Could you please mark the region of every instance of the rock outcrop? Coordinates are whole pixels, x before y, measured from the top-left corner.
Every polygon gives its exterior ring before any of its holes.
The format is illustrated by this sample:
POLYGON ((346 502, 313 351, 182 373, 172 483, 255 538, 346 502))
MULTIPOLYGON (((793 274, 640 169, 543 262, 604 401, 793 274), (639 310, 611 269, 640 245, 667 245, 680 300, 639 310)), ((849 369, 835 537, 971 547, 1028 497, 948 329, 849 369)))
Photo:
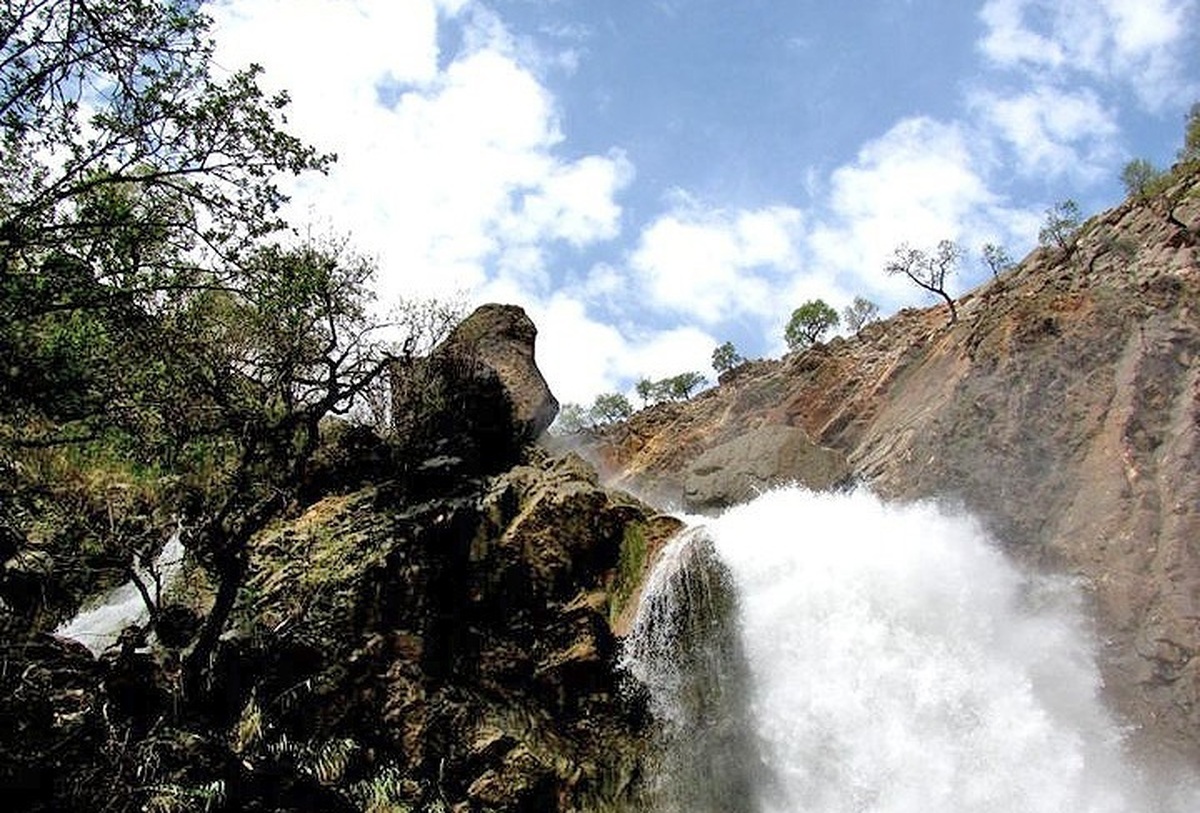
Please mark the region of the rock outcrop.
POLYGON ((244 760, 316 760, 331 748, 343 749, 344 764, 323 783, 349 804, 374 785, 402 809, 424 809, 441 799, 454 811, 535 811, 617 809, 634 804, 648 721, 639 699, 621 690, 613 626, 629 596, 626 581, 640 579, 653 547, 678 526, 632 498, 600 488, 593 469, 576 456, 554 457, 532 449, 523 463, 486 483, 483 491, 467 490, 414 506, 382 484, 323 500, 255 541, 245 600, 238 609, 240 634, 223 655, 243 671, 228 670, 230 735, 244 760), (246 664, 256 664, 253 681, 246 681, 246 664))
MULTIPOLYGON (((944 309, 907 310, 845 338, 773 361, 747 363, 689 403, 655 406, 608 432, 589 452, 614 482, 667 501, 691 497, 698 471, 718 472, 728 449, 759 444, 766 432, 798 432, 847 461, 850 475, 891 499, 939 498, 963 505, 984 519, 1007 550, 1028 562, 1080 575, 1094 603, 1105 648, 1107 686, 1120 709, 1154 738, 1200 755, 1200 452, 1200 178, 1194 170, 1152 200, 1128 202, 1085 223, 1067 250, 1039 249, 1012 270, 958 300, 959 323, 947 327, 944 309)), ((805 479, 804 463, 763 456, 752 480, 805 479)))
POLYGON ((797 483, 814 490, 828 490, 848 476, 849 468, 843 455, 834 450, 814 444, 803 430, 790 426, 768 425, 749 430, 737 438, 705 450, 686 468, 683 486, 684 503, 690 510, 701 511, 725 508, 748 500, 767 489, 788 483, 797 483))
POLYGON ((478 473, 499 471, 514 463, 523 448, 543 433, 557 415, 558 405, 534 361, 536 328, 523 310, 516 306, 491 304, 479 307, 425 358, 410 358, 398 362, 392 374, 393 420, 397 433, 410 439, 410 444, 444 461, 466 464, 455 467, 478 473))
POLYGON ((513 425, 523 444, 536 439, 555 419, 559 406, 536 364, 534 356, 537 330, 533 322, 519 306, 486 303, 478 308, 454 329, 452 333, 434 353, 435 357, 468 357, 479 365, 482 375, 493 376, 501 382, 510 404, 513 425))

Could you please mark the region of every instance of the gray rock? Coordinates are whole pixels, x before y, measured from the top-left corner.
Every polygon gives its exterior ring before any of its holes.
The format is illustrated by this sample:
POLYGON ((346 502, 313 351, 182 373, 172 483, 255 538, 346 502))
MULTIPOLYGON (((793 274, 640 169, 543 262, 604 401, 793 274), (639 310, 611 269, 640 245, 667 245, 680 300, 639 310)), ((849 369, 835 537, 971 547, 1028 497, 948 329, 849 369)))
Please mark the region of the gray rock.
POLYGON ((750 430, 731 440, 705 451, 687 468, 684 481, 684 499, 689 510, 700 511, 719 509, 747 501, 771 487, 794 482, 815 490, 826 490, 848 476, 850 469, 844 456, 839 452, 814 444, 803 430, 791 426, 771 425, 750 430))

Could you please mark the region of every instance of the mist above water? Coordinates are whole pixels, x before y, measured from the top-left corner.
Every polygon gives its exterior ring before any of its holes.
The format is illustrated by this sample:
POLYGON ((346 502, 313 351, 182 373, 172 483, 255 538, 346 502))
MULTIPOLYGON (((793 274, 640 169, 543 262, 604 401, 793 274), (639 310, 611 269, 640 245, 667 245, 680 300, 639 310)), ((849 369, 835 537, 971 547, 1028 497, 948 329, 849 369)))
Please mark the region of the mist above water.
POLYGON ((837 496, 783 488, 730 511, 671 544, 648 584, 626 655, 630 672, 646 686, 664 733, 657 808, 674 811, 945 813, 981 812, 1170 813, 1200 809, 1200 795, 1192 778, 1150 779, 1126 754, 1123 728, 1104 707, 1094 647, 1076 587, 1062 578, 1027 576, 1016 569, 971 519, 949 515, 930 505, 887 506, 866 492, 837 496), (718 602, 697 602, 693 568, 707 568, 729 591, 718 602), (690 545, 711 551, 711 556, 687 554, 690 545))

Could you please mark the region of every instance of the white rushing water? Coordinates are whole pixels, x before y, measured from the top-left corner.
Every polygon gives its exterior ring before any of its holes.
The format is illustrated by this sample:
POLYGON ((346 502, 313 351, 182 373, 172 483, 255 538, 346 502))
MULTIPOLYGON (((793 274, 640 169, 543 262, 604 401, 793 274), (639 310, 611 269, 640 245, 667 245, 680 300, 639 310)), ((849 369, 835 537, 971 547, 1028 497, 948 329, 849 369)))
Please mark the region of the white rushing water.
MULTIPOLYGON (((55 630, 55 635, 81 642, 97 655, 115 643, 121 631, 130 624, 144 624, 149 618, 145 602, 133 579, 85 603, 76 616, 55 630)), ((136 572, 153 596, 157 585, 165 589, 182 568, 184 550, 179 531, 176 531, 164 545, 151 567, 138 566, 136 572)))
POLYGON ((929 505, 888 506, 866 493, 831 495, 782 488, 706 523, 707 529, 672 543, 649 582, 625 657, 631 672, 647 686, 668 741, 661 771, 663 810, 848 813, 853 810, 880 813, 1132 813, 1200 811, 1200 798, 1191 779, 1146 777, 1124 752, 1123 730, 1104 708, 1094 650, 1075 587, 1063 580, 1022 575, 971 520, 948 515, 929 505), (679 593, 694 605, 695 577, 682 590, 677 575, 701 558, 680 552, 695 544, 708 544, 732 588, 735 639, 717 644, 717 657, 679 659, 679 593), (738 672, 730 678, 678 674, 699 669, 738 672), (722 708, 696 706, 696 686, 722 708), (696 789, 715 781, 730 787, 697 794, 696 789), (738 766, 714 773, 713 765, 738 766))

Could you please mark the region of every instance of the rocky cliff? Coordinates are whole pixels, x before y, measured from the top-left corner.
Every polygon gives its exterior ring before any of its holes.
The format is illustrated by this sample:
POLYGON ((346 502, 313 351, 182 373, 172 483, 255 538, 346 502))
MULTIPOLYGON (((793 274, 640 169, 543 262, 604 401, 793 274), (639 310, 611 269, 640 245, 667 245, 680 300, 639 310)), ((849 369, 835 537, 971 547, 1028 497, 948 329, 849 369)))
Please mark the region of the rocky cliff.
POLYGON ((1038 249, 1017 267, 958 300, 959 322, 949 325, 945 307, 903 311, 890 319, 778 361, 750 362, 722 376, 719 386, 686 403, 654 406, 593 440, 586 450, 613 482, 659 500, 705 511, 735 502, 777 482, 799 481, 814 488, 861 482, 886 497, 904 500, 932 498, 964 506, 984 520, 1004 547, 1026 563, 1077 573, 1094 604, 1112 699, 1152 740, 1200 754, 1200 371, 1200 178, 1194 170, 1150 200, 1131 200, 1086 222, 1066 249, 1038 249))
POLYGON ((383 440, 364 427, 332 424, 299 497, 248 545, 246 576, 199 693, 182 678, 188 643, 215 598, 205 570, 193 563, 148 624, 125 629, 118 644, 95 659, 81 643, 34 632, 0 640, 0 782, 11 810, 495 811, 617 811, 642 809, 644 758, 653 726, 642 696, 621 678, 619 643, 655 549, 681 525, 631 496, 602 488, 593 469, 573 454, 554 456, 528 444, 558 410, 533 361, 534 326, 519 308, 487 306, 468 318, 420 369, 420 392, 398 401, 408 428, 421 434, 422 444, 383 440))

